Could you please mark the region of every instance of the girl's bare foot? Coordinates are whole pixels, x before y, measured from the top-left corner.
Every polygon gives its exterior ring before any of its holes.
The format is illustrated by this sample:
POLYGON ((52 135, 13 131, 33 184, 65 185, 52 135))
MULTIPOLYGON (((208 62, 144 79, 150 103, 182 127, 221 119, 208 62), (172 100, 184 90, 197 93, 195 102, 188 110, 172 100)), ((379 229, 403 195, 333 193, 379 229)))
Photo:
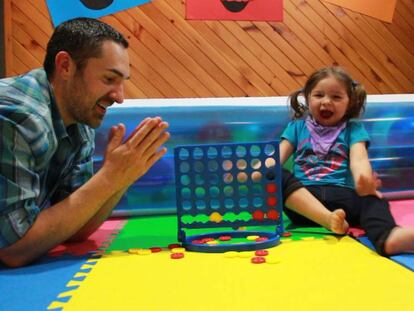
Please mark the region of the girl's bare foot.
POLYGON ((349 225, 345 219, 346 215, 344 210, 342 209, 337 209, 330 214, 328 221, 329 226, 328 229, 337 234, 344 234, 348 231, 349 227, 349 225))

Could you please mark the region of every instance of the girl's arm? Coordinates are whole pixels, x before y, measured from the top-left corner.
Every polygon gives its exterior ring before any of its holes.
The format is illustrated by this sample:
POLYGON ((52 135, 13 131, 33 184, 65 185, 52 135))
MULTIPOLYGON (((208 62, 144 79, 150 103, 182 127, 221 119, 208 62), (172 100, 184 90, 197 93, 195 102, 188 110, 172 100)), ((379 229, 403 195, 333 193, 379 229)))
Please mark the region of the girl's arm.
POLYGON ((366 146, 366 142, 362 141, 352 145, 350 151, 350 167, 355 184, 356 192, 361 196, 371 195, 375 195, 381 198, 383 196, 377 190, 377 181, 373 174, 372 168, 368 156, 368 152, 366 146))
POLYGON ((283 165, 292 154, 294 150, 294 148, 292 144, 287 140, 286 139, 282 139, 279 145, 280 159, 281 165, 283 165))

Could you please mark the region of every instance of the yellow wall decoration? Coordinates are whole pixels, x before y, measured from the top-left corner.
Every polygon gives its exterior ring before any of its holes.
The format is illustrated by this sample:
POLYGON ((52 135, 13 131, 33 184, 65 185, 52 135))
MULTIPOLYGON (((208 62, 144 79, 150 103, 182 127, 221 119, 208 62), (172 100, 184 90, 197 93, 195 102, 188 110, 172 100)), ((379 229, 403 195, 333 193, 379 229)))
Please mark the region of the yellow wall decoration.
POLYGON ((356 0, 323 0, 325 1, 354 11, 360 13, 391 23, 393 18, 397 0, 362 0, 364 1, 356 0))

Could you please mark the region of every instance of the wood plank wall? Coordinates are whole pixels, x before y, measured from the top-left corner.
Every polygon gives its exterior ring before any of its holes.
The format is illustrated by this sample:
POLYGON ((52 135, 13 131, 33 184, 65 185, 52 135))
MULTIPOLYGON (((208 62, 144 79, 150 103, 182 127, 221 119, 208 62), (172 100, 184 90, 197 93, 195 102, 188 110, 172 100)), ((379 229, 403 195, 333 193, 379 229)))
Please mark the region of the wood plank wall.
MULTIPOLYGON (((347 10, 320 0, 284 0, 284 22, 185 21, 185 0, 155 0, 150 3, 101 18, 119 30, 130 40, 131 80, 126 83, 126 98, 230 97, 239 96, 268 96, 285 95, 302 86, 308 76, 316 69, 326 65, 338 64, 344 67, 358 80, 364 84, 370 94, 399 93, 414 93, 414 0, 398 0, 392 24, 347 10)), ((53 30, 45 0, 4 0, 4 9, 6 76, 14 75, 41 66, 48 38, 53 30)))

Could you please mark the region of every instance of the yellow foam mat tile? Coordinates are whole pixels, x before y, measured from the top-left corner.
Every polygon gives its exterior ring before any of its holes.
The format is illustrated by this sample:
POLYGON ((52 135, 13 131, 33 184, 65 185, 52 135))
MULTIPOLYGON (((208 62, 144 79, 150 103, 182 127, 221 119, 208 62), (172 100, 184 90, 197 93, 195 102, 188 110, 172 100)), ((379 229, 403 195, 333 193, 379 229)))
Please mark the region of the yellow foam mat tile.
POLYGON ((329 310, 334 309, 338 311, 361 310, 414 310, 414 273, 395 263, 377 254, 349 237, 336 239, 316 239, 312 241, 297 241, 282 244, 269 250, 268 258, 273 264, 262 263, 257 265, 250 262, 255 252, 250 252, 249 256, 234 256, 226 257, 223 253, 214 254, 186 252, 183 259, 171 259, 171 252, 165 251, 145 256, 130 254, 123 256, 110 256, 101 258, 65 305, 64 310, 133 310, 137 309, 149 311, 168 310, 196 311, 213 310, 329 310))
POLYGON ((84 281, 70 280, 67 284, 66 286, 69 287, 80 286, 80 284, 84 281))
POLYGON ((89 273, 81 272, 77 272, 74 276, 75 278, 86 277, 88 274, 89 276, 89 273))
POLYGON ((65 302, 53 301, 52 304, 51 302, 47 308, 47 310, 61 309, 65 307, 66 305, 66 303, 65 302))
POLYGON ((66 291, 59 294, 58 297, 58 298, 62 298, 71 297, 73 295, 74 291, 75 290, 69 290, 71 291, 66 291))
POLYGON ((97 259, 93 258, 91 258, 86 261, 87 265, 88 263, 92 263, 93 264, 97 262, 97 259))
POLYGON ((82 265, 80 269, 82 270, 86 270, 91 269, 95 266, 93 265, 83 264, 85 265, 82 265))

